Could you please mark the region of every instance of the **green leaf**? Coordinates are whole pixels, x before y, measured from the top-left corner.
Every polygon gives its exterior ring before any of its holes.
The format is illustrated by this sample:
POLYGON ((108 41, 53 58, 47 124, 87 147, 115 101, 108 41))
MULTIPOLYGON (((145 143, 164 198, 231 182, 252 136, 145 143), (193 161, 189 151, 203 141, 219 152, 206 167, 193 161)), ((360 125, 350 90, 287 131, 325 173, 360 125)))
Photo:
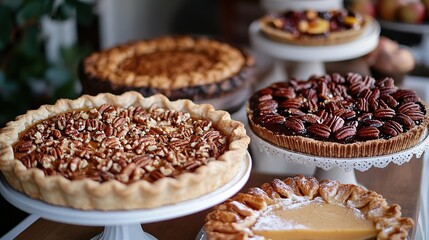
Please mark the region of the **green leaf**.
POLYGON ((53 12, 53 8, 55 0, 43 0, 43 12, 46 14, 51 14, 53 12))
POLYGON ((3 0, 1 3, 1 4, 10 8, 16 11, 17 9, 18 11, 18 7, 19 9, 23 3, 23 0, 3 0))
POLYGON ((37 23, 44 14, 44 2, 42 1, 32 1, 27 3, 23 6, 23 7, 17 14, 17 22, 20 26, 24 26, 26 23, 36 21, 37 23))
POLYGON ((2 70, 0 70, 0 86, 2 86, 6 83, 6 79, 4 74, 2 70))
POLYGON ((39 27, 37 26, 31 26, 27 28, 26 29, 22 34, 21 40, 18 44, 19 50, 19 52, 25 55, 26 56, 36 56, 44 53, 41 52, 42 44, 41 46, 39 27))
POLYGON ((9 8, 0 5, 0 18, 2 23, 0 29, 0 50, 4 49, 7 44, 11 41, 13 32, 13 25, 12 14, 9 8))
POLYGON ((94 21, 95 17, 93 10, 93 4, 88 3, 80 1, 73 1, 75 6, 76 10, 77 19, 78 23, 84 26, 88 26, 94 21))
POLYGON ((64 2, 58 6, 53 12, 51 16, 52 19, 60 21, 69 19, 70 17, 74 17, 75 15, 75 9, 73 5, 66 2, 64 2))
POLYGON ((59 87, 64 85, 69 81, 70 77, 70 73, 65 68, 58 66, 52 66, 46 70, 45 78, 51 85, 55 87, 59 87))

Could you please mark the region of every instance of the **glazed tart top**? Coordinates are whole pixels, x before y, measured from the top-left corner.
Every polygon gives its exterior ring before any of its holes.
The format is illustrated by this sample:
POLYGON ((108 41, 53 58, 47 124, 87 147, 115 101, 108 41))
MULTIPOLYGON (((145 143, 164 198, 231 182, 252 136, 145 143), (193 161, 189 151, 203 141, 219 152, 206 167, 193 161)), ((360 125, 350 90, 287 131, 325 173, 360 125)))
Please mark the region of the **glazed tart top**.
POLYGON ((274 29, 286 32, 297 38, 304 36, 319 37, 327 37, 332 33, 345 31, 356 30, 363 28, 366 22, 365 18, 361 14, 342 9, 337 10, 323 11, 306 10, 304 11, 287 11, 281 14, 267 17, 269 26, 274 29))
POLYGON ((427 111, 423 102, 417 97, 415 92, 411 90, 400 89, 394 85, 394 80, 390 78, 376 80, 369 76, 363 76, 356 73, 350 73, 345 76, 336 73, 329 75, 312 77, 307 81, 300 81, 293 79, 289 82, 278 82, 253 94, 249 101, 249 109, 252 122, 280 135, 309 137, 318 140, 343 143, 350 143, 376 139, 389 139, 407 131, 418 125, 423 124, 427 111))

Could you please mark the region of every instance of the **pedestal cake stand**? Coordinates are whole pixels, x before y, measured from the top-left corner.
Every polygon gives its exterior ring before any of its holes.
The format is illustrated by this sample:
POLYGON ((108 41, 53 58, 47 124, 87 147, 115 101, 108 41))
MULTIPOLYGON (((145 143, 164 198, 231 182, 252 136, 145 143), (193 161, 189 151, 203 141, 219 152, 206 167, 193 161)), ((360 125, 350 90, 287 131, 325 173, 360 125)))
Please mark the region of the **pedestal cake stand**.
POLYGON ((157 238, 143 231, 141 224, 171 219, 191 214, 208 208, 218 204, 229 198, 240 190, 245 184, 249 178, 252 164, 250 155, 248 152, 238 173, 226 184, 220 188, 206 195, 190 200, 171 205, 167 205, 152 209, 133 210, 125 211, 87 211, 58 206, 53 205, 37 200, 31 198, 13 189, 6 181, 3 177, 0 177, 0 194, 10 203, 20 209, 34 215, 57 222, 90 226, 105 226, 104 231, 100 234, 91 239, 94 240, 153 240, 157 238))
POLYGON ((273 156, 286 162, 291 163, 298 164, 302 166, 307 166, 309 165, 317 167, 314 176, 320 180, 325 179, 337 180, 343 183, 358 184, 356 180, 354 169, 361 171, 365 171, 372 167, 384 168, 391 162, 398 165, 401 165, 409 161, 415 155, 418 159, 429 146, 429 138, 427 134, 425 134, 421 141, 415 146, 406 150, 397 153, 372 157, 352 158, 329 158, 310 155, 291 151, 271 144, 259 137, 251 131, 250 132, 251 140, 260 152, 264 152, 269 156, 273 156))
POLYGON ((274 58, 274 66, 271 73, 264 82, 272 83, 273 82, 286 80, 288 76, 285 71, 285 67, 288 61, 295 61, 290 77, 295 77, 305 79, 312 75, 321 75, 325 74, 324 62, 348 60, 362 56, 370 52, 375 49, 378 43, 380 32, 380 26, 377 21, 372 21, 366 28, 363 34, 355 40, 351 42, 340 44, 325 46, 304 46, 296 45, 273 41, 266 37, 261 31, 260 22, 256 20, 249 26, 249 33, 251 45, 253 48, 274 58))

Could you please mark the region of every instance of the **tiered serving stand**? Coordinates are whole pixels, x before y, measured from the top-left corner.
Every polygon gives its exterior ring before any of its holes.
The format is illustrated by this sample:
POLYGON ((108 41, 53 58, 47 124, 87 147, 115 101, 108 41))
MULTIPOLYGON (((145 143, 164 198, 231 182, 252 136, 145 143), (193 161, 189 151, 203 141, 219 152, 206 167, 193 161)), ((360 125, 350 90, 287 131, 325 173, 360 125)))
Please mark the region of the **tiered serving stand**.
MULTIPOLYGON (((274 59, 274 65, 271 72, 263 82, 266 85, 279 81, 284 81, 290 77, 295 77, 299 79, 306 79, 312 75, 321 75, 326 74, 324 64, 326 62, 348 60, 363 56, 375 49, 378 43, 380 32, 380 26, 377 21, 372 21, 366 28, 363 34, 352 42, 334 45, 324 46, 302 46, 274 41, 268 38, 261 32, 260 24, 258 20, 252 22, 249 28, 249 34, 252 47, 256 50, 266 54, 274 59), (289 77, 286 71, 286 65, 290 64, 293 63, 293 67, 289 77)), ((284 162, 282 154, 272 154, 274 151, 258 151, 262 148, 255 143, 259 140, 255 137, 250 146, 255 163, 256 168, 263 172, 275 173, 292 175, 299 173, 310 175, 314 172, 316 164, 299 164, 300 161, 292 161, 284 162)), ((325 169, 331 169, 322 176, 329 176, 331 179, 344 180, 351 183, 356 181, 353 174, 349 173, 347 178, 343 167, 335 168, 330 164, 325 169)), ((326 159, 318 159, 325 164, 328 164, 326 159)), ((323 170, 318 169, 315 174, 317 175, 323 170)), ((303 158, 304 156, 295 155, 296 158, 303 158)), ((347 171, 351 167, 347 167, 347 171)))
MULTIPOLYGON (((0 178, 0 194, 10 203, 20 209, 33 215, 57 222, 80 225, 91 226, 104 226, 104 231, 90 240, 153 240, 157 238, 143 231, 141 224, 154 222, 171 219, 187 215, 209 208, 222 202, 229 198, 240 190, 246 183, 250 175, 252 161, 248 152, 239 171, 228 183, 211 193, 191 200, 181 202, 176 204, 163 206, 151 209, 116 211, 87 211, 52 205, 38 200, 33 199, 13 189, 1 175, 0 178)), ((14 238, 14 236, 9 237, 14 238)))
POLYGON ((304 46, 296 45, 273 41, 265 36, 261 31, 260 22, 257 20, 252 22, 249 28, 250 41, 252 46, 255 50, 259 51, 268 55, 274 59, 274 66, 271 73, 264 82, 284 81, 289 77, 295 77, 305 79, 312 75, 322 75, 325 73, 324 62, 340 61, 353 59, 364 55, 375 49, 378 43, 380 32, 380 26, 377 21, 372 21, 366 28, 363 34, 358 38, 352 42, 327 46, 304 46), (286 65, 291 62, 295 63, 291 76, 287 76, 286 70, 286 65))

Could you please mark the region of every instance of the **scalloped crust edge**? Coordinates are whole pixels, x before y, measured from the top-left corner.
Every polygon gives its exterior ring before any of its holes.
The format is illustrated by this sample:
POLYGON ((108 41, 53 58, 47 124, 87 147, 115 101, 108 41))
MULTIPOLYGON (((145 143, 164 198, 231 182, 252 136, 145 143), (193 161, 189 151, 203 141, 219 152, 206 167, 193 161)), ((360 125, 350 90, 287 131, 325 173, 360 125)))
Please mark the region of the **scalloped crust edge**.
POLYGON ((388 205, 384 197, 375 192, 353 184, 341 184, 340 182, 326 179, 319 181, 313 177, 306 177, 302 175, 297 175, 283 180, 275 179, 269 183, 265 183, 258 187, 249 188, 246 193, 241 193, 237 194, 221 204, 214 207, 211 212, 206 215, 205 224, 203 228, 208 240, 217 240, 232 239, 236 240, 247 239, 265 239, 264 237, 254 235, 252 228, 258 218, 265 210, 270 205, 281 203, 281 199, 291 199, 298 202, 304 200, 312 200, 316 197, 320 197, 329 204, 336 204, 358 209, 364 214, 366 218, 372 220, 375 228, 378 232, 376 238, 380 240, 391 239, 406 239, 409 231, 414 226, 414 221, 410 218, 402 217, 401 208, 398 204, 388 205))
POLYGON ((330 34, 325 38, 320 37, 304 36, 298 38, 287 32, 273 28, 269 24, 271 17, 265 16, 260 19, 261 31, 269 38, 276 41, 280 42, 289 43, 297 45, 312 46, 317 46, 332 45, 350 42, 354 40, 363 34, 365 30, 368 25, 372 20, 369 16, 365 16, 365 21, 362 27, 357 30, 348 30, 340 32, 334 32, 330 34))
POLYGON ((232 120, 229 114, 224 111, 217 111, 209 104, 198 105, 189 100, 170 101, 164 96, 158 94, 145 99, 139 92, 128 92, 121 95, 115 95, 108 93, 103 93, 96 96, 84 95, 75 100, 61 99, 53 105, 44 105, 36 110, 32 110, 10 122, 0 132, 0 168, 9 184, 15 189, 26 194, 32 198, 38 199, 51 204, 87 210, 116 210, 153 208, 195 198, 216 190, 230 180, 240 168, 250 140, 242 123, 232 120), (36 168, 28 169, 18 160, 14 159, 12 144, 18 140, 19 133, 25 130, 34 123, 38 121, 71 109, 98 107, 106 102, 117 106, 126 107, 133 105, 148 108, 153 105, 179 111, 188 112, 195 118, 205 118, 211 120, 215 126, 230 138, 229 149, 216 160, 198 168, 195 172, 182 174, 175 178, 163 178, 153 183, 142 180, 127 185, 114 180, 102 183, 87 179, 71 181, 61 176, 45 176, 42 170, 36 168))
POLYGON ((249 123, 252 131, 258 136, 264 140, 269 142, 277 146, 293 151, 322 157, 345 158, 370 157, 390 154, 402 151, 417 145, 420 141, 429 123, 429 112, 426 104, 424 104, 426 111, 425 117, 421 124, 416 126, 404 133, 386 140, 387 139, 382 139, 370 140, 362 142, 357 142, 349 144, 343 144, 334 142, 320 141, 308 137, 279 135, 274 132, 269 130, 262 126, 253 122, 253 115, 247 104, 247 111, 249 123))

